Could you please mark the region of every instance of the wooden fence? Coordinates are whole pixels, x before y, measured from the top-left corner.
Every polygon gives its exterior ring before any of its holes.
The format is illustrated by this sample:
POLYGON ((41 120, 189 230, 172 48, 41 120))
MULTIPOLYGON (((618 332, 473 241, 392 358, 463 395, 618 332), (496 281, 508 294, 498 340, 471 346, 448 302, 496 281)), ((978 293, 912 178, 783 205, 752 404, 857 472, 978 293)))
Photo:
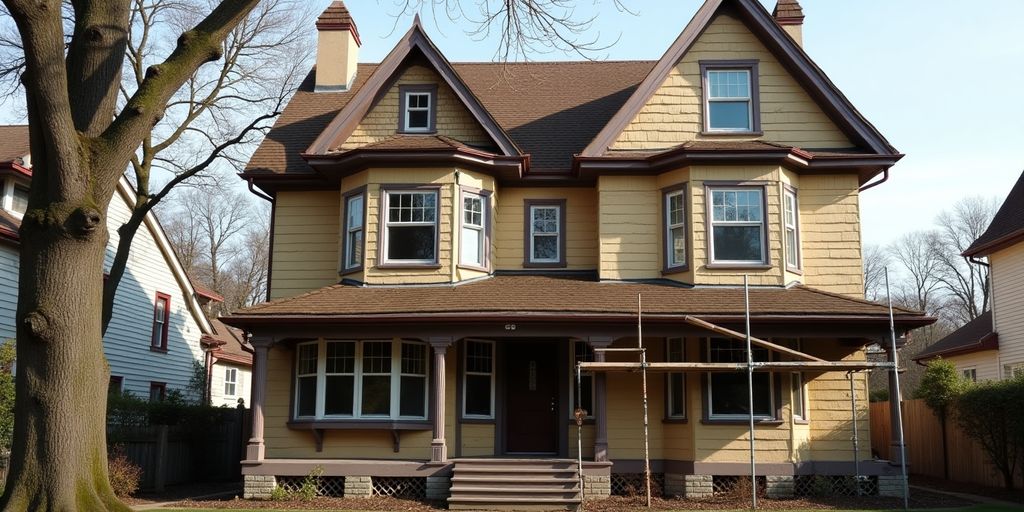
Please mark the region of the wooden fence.
MULTIPOLYGON (((903 415, 904 435, 907 448, 908 473, 944 479, 941 421, 922 399, 903 401, 903 415)), ((950 480, 994 487, 1004 487, 1003 475, 988 460, 982 447, 963 432, 952 419, 947 424, 948 468, 950 480)), ((899 453, 890 453, 891 431, 890 402, 875 402, 870 404, 870 416, 872 449, 879 457, 893 461, 899 461, 899 453)), ((1024 485, 1024 480, 1018 475, 1017 486, 1024 485)))

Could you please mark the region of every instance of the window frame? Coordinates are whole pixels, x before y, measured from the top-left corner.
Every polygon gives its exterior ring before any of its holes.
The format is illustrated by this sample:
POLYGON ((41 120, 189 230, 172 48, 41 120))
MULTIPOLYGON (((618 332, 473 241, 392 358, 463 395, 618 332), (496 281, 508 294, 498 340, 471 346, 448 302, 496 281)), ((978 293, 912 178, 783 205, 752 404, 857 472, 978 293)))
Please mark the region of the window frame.
POLYGON ((688 184, 684 183, 676 186, 663 189, 662 200, 663 264, 662 274, 688 271, 690 266, 690 252, 692 248, 690 232, 690 225, 688 197, 688 184), (672 240, 671 231, 678 227, 682 227, 685 232, 686 253, 685 260, 681 263, 672 262, 673 249, 670 243, 672 240), (681 224, 671 224, 670 198, 681 194, 683 201, 683 211, 684 219, 681 224))
POLYGON ((699 66, 701 75, 702 113, 702 126, 704 135, 762 135, 759 90, 759 60, 699 60, 699 66), (718 129, 711 127, 710 105, 712 101, 709 92, 708 71, 747 71, 749 78, 750 97, 746 100, 749 104, 749 118, 750 130, 730 129, 718 129))
MULTIPOLYGON (((426 185, 381 185, 378 210, 379 214, 379 222, 377 266, 381 268, 440 268, 439 254, 441 219, 441 185, 428 184, 426 185), (389 219, 389 211, 391 195, 401 193, 432 193, 434 197, 434 245, 433 258, 428 260, 390 260, 387 255, 389 248, 389 228, 394 224, 389 219)), ((427 225, 423 222, 417 223, 404 223, 400 222, 396 225, 414 226, 419 225, 427 225)))
MULTIPOLYGON (((714 372, 703 372, 702 379, 704 388, 702 393, 704 402, 703 406, 705 423, 719 423, 726 424, 738 422, 747 423, 750 417, 742 414, 715 413, 713 409, 713 387, 712 376, 714 372)), ((771 424, 780 422, 780 412, 779 407, 781 398, 778 386, 780 381, 775 371, 767 372, 770 399, 768 415, 753 415, 754 423, 771 424)), ((701 339, 703 361, 711 363, 711 342, 715 340, 736 341, 729 338, 706 337, 701 339)), ((774 360, 774 351, 764 348, 767 352, 769 361, 774 360)), ((760 347, 751 346, 753 351, 760 347)))
POLYGON ((802 274, 802 259, 799 202, 798 189, 783 183, 782 198, 782 224, 783 258, 786 270, 793 273, 802 274), (787 217, 788 199, 792 199, 793 217, 793 224, 791 227, 787 217), (795 241, 792 248, 788 238, 788 231, 793 230, 795 241), (795 265, 791 265, 789 257, 791 248, 794 251, 795 265))
POLYGON ((965 367, 960 370, 962 378, 969 380, 973 383, 977 383, 977 368, 972 366, 973 367, 965 367))
POLYGON ((747 268, 764 269, 771 268, 770 257, 770 246, 768 224, 767 184, 755 182, 710 182, 705 182, 705 219, 707 247, 707 268, 747 268), (713 214, 713 195, 715 191, 748 191, 757 190, 761 195, 761 208, 762 212, 760 224, 761 240, 761 257, 760 261, 752 260, 717 260, 715 254, 715 248, 714 229, 717 225, 752 226, 759 223, 746 221, 742 222, 734 221, 715 221, 713 214))
POLYGON ((238 396, 238 389, 239 385, 238 378, 238 369, 233 367, 225 367, 224 380, 224 397, 234 397, 238 396), (231 393, 228 392, 228 386, 231 385, 231 393), (232 378, 228 379, 230 375, 232 378))
POLYGON ((795 424, 809 424, 809 409, 807 384, 802 372, 790 372, 790 395, 791 413, 795 424), (800 403, 800 414, 798 414, 794 405, 800 403))
POLYGON ((493 340, 489 340, 470 338, 464 340, 460 357, 461 372, 461 376, 459 381, 461 386, 461 392, 459 413, 462 420, 472 420, 489 422, 496 419, 496 377, 497 345, 493 340), (480 376, 489 375, 490 379, 490 415, 472 414, 466 413, 467 397, 467 375, 477 375, 480 376), (468 347, 469 343, 474 343, 487 344, 491 346, 491 370, 489 373, 479 372, 469 372, 467 363, 469 352, 468 347))
POLYGON ((116 375, 111 375, 108 380, 108 397, 116 392, 117 395, 120 395, 124 393, 124 377, 116 375))
POLYGON ((169 294, 157 291, 155 295, 154 306, 152 321, 150 347, 150 351, 162 352, 166 353, 168 350, 169 332, 171 308, 171 297, 169 294), (163 323, 157 321, 157 314, 161 301, 164 306, 163 323), (162 328, 159 340, 157 338, 157 326, 162 324, 162 328))
MULTIPOLYGON (((594 349, 589 343, 583 340, 572 340, 572 346, 570 351, 572 366, 570 371, 569 418, 571 421, 575 421, 575 410, 578 405, 576 402, 576 390, 575 365, 580 360, 577 350, 581 345, 585 347, 588 353, 581 361, 592 362, 596 360, 594 349)), ((589 371, 585 371, 581 373, 581 379, 589 378, 591 383, 590 388, 590 392, 591 409, 587 410, 587 414, 583 419, 592 421, 595 417, 595 412, 597 399, 596 386, 596 376, 595 372, 589 371)))
POLYGON ((149 402, 162 402, 166 399, 167 383, 158 381, 151 381, 149 387, 149 402), (154 401, 154 392, 159 393, 154 401))
MULTIPOLYGON (((687 421, 687 372, 666 372, 665 377, 665 408, 664 415, 665 421, 687 421), (672 408, 673 396, 672 375, 682 375, 682 412, 679 414, 673 413, 672 408)), ((684 362, 687 360, 686 349, 686 337, 667 337, 665 340, 665 358, 666 362, 677 362, 671 359, 671 344, 677 340, 680 344, 680 352, 682 360, 678 362, 684 362)))
POLYGON ((524 199, 524 268, 563 268, 567 267, 566 248, 566 207, 567 203, 566 199, 524 199), (557 260, 534 260, 533 256, 534 242, 533 219, 533 212, 535 208, 556 208, 558 212, 558 227, 557 240, 558 256, 557 260))
POLYGON ((458 209, 459 255, 459 267, 475 270, 489 272, 491 267, 490 263, 491 227, 491 191, 469 187, 460 186, 460 197, 458 209), (481 264, 463 262, 462 246, 464 239, 463 234, 467 226, 465 222, 465 199, 471 196, 475 196, 481 199, 482 213, 481 225, 468 228, 480 231, 480 245, 481 264))
POLYGON ((397 133, 412 134, 425 134, 436 133, 437 92, 438 88, 436 84, 408 84, 399 86, 399 105, 397 133), (408 124, 409 116, 408 97, 413 94, 427 94, 429 98, 428 113, 428 126, 425 128, 409 128, 408 124))
POLYGON ((344 194, 343 199, 342 226, 343 230, 341 257, 339 268, 339 273, 344 274, 361 271, 365 268, 366 252, 365 254, 366 243, 367 211, 368 213, 366 187, 365 185, 356 188, 344 194), (362 246, 363 252, 358 264, 351 266, 349 255, 354 248, 349 241, 350 234, 358 231, 362 231, 362 246), (362 201, 362 224, 357 227, 348 225, 351 206, 351 202, 360 197, 362 201))
MULTIPOLYGON (((308 422, 332 422, 339 421, 363 423, 394 422, 406 422, 421 423, 430 421, 432 412, 430 391, 433 377, 431 371, 431 349, 428 343, 417 340, 396 338, 392 339, 358 339, 322 338, 317 340, 305 341, 295 344, 293 354, 291 404, 289 415, 291 421, 308 422), (362 378, 367 375, 363 370, 363 344, 369 342, 386 342, 391 344, 390 389, 389 415, 362 414, 362 378), (352 414, 326 414, 327 344, 333 342, 354 343, 353 383, 352 414), (403 344, 411 344, 424 345, 424 416, 401 416, 401 402, 402 354, 401 349, 403 344), (299 415, 300 395, 299 378, 313 374, 299 374, 299 359, 300 347, 312 345, 317 346, 316 397, 313 415, 299 415)), ((333 373, 329 375, 351 375, 348 373, 333 373)), ((368 376, 380 375, 373 372, 368 376)))
POLYGON ((1003 365, 1004 379, 1012 379, 1019 375, 1024 375, 1024 363, 1012 363, 1003 365))

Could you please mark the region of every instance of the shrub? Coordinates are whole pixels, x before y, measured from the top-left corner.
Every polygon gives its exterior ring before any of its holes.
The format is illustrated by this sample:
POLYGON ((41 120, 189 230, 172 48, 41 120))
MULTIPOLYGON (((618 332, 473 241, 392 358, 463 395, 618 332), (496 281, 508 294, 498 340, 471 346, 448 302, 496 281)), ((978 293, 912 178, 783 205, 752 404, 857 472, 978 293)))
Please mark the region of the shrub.
POLYGON ((11 447, 13 432, 15 391, 14 376, 12 372, 16 349, 14 340, 6 340, 0 344, 0 452, 9 452, 11 447))
POLYGON ((884 402, 889 400, 889 393, 888 389, 879 389, 870 392, 869 397, 869 402, 884 402))
POLYGON ((132 463, 120 449, 114 448, 108 457, 108 466, 109 480, 112 488, 115 495, 121 498, 129 497, 138 490, 142 474, 142 469, 138 466, 132 463))
POLYGON ((940 418, 944 418, 948 409, 955 401, 969 386, 968 381, 961 376, 953 363, 940 357, 932 360, 928 364, 918 388, 915 392, 915 398, 923 399, 926 403, 940 418))
POLYGON ((319 466, 315 466, 306 476, 297 492, 299 498, 304 501, 310 501, 317 497, 319 493, 320 483, 321 477, 323 473, 323 468, 319 466))
POLYGON ((271 491, 270 498, 273 501, 286 501, 291 499, 291 494, 285 489, 279 485, 274 487, 271 491))
POLYGON ((1024 457, 1024 378, 1019 377, 1011 380, 982 383, 967 389, 955 402, 956 420, 967 435, 979 442, 991 462, 1003 475, 1005 488, 1010 489, 1014 488, 1014 479, 1024 457))

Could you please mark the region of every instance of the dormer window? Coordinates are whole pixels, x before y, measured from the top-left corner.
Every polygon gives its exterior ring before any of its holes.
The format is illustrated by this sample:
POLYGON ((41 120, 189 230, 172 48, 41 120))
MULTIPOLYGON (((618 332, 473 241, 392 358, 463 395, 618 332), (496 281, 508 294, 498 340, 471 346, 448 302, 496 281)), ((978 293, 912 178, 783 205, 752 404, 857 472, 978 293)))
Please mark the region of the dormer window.
POLYGON ((409 85, 400 87, 400 108, 399 131, 407 133, 430 133, 435 131, 436 107, 436 93, 437 89, 435 85, 409 85))
POLYGON ((758 89, 758 72, 757 61, 700 61, 704 100, 704 129, 706 133, 727 133, 748 134, 761 132, 760 123, 758 89))
POLYGON ((29 194, 29 186, 18 183, 13 178, 7 178, 3 183, 2 207, 19 218, 23 216, 27 209, 29 194))

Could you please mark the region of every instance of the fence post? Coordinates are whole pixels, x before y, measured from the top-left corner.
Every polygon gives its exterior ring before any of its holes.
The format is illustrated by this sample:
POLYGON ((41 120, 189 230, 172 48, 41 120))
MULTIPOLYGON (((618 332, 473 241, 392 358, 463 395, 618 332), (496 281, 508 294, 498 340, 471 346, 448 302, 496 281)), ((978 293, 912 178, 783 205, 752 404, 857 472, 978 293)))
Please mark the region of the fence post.
POLYGON ((157 431, 156 450, 154 474, 154 492, 162 492, 165 490, 169 427, 168 425, 157 425, 157 431))

